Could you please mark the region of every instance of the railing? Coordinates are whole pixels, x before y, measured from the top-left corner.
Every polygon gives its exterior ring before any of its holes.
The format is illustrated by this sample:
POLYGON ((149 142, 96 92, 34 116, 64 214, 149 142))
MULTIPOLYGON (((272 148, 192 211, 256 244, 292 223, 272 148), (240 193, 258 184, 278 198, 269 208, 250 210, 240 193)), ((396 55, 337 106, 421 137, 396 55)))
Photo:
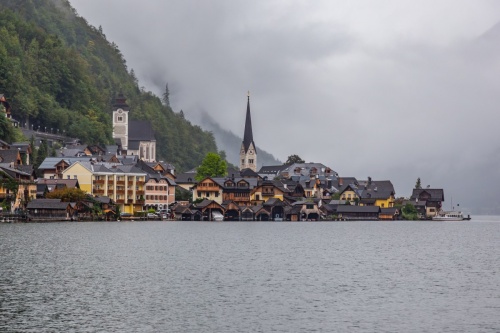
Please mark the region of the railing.
POLYGON ((116 185, 123 185, 121 186, 125 185, 125 181, 116 181, 116 185))
POLYGON ((105 180, 94 180, 94 184, 98 185, 102 185, 105 184, 105 180))

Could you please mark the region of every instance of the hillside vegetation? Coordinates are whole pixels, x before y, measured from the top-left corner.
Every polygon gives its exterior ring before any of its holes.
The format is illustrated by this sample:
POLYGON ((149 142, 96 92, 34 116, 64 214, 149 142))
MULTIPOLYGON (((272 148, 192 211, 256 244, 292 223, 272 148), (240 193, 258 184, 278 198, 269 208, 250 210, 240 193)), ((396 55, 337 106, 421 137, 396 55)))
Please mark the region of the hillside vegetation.
POLYGON ((107 40, 101 28, 96 28, 89 25, 84 18, 80 17, 66 0, 1 0, 0 6, 0 90, 10 102, 15 119, 34 128, 52 128, 79 138, 87 144, 112 144, 112 132, 111 117, 113 98, 121 91, 126 97, 131 109, 131 119, 149 120, 153 125, 157 142, 158 159, 171 162, 180 170, 190 169, 200 164, 207 152, 216 152, 217 148, 213 134, 193 125, 180 114, 175 112, 152 93, 140 88, 132 69, 127 68, 126 62, 117 45, 107 40))

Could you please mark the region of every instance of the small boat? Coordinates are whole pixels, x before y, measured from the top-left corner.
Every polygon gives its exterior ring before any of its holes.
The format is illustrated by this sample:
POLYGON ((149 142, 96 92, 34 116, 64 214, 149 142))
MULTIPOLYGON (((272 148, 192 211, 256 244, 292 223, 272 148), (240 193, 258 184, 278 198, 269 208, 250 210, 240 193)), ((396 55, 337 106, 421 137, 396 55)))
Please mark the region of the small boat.
POLYGON ((468 217, 464 217, 461 211, 440 211, 437 215, 432 218, 433 221, 457 221, 470 220, 470 214, 468 217))

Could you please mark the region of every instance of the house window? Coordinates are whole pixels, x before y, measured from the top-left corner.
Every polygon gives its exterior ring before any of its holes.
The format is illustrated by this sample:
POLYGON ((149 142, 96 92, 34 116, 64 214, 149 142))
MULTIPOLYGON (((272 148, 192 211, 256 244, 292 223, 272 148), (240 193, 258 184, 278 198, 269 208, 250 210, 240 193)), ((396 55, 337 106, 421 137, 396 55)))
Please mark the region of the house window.
POLYGON ((117 119, 118 122, 123 122, 123 116, 118 116, 117 119))
POLYGON ((67 175, 67 179, 71 179, 70 175, 67 175))
POLYGON ((244 164, 244 159, 243 160, 242 158, 241 163, 244 164))
POLYGON ((254 163, 254 160, 253 159, 249 159, 249 163, 252 164, 254 163))
POLYGON ((74 179, 77 179, 77 175, 74 175, 74 179))

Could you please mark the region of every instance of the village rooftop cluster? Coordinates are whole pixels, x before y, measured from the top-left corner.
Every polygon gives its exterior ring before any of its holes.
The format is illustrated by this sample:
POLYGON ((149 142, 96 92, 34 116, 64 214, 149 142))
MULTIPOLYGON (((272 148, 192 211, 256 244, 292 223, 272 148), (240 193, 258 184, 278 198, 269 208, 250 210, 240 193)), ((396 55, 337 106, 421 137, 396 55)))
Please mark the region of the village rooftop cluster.
MULTIPOLYGON (((191 221, 309 221, 332 220, 395 220, 401 218, 401 207, 409 203, 417 209, 420 218, 431 218, 440 211, 444 198, 443 189, 421 188, 413 189, 411 196, 405 200, 397 199, 391 180, 361 179, 341 176, 330 167, 320 163, 294 163, 282 165, 264 166, 257 170, 258 153, 253 138, 250 109, 250 97, 248 96, 244 134, 240 152, 240 169, 229 169, 227 175, 220 177, 208 177, 195 182, 196 170, 177 174, 172 164, 156 160, 156 142, 151 124, 145 121, 129 120, 130 109, 123 94, 115 99, 113 114, 113 136, 116 144, 108 146, 86 145, 62 135, 23 128, 24 136, 36 138, 34 148, 28 142, 8 143, 0 140, 0 198, 3 204, 3 218, 21 218, 28 221, 91 220, 161 219, 191 221), (56 157, 47 157, 35 171, 29 157, 43 140, 47 142, 58 142, 64 146, 56 151, 56 157), (48 198, 53 191, 77 188, 88 194, 75 202, 48 198), (177 199, 175 193, 189 196, 190 200, 177 199)), ((6 117, 10 119, 15 127, 19 125, 11 116, 11 108, 0 93, 6 117)))

